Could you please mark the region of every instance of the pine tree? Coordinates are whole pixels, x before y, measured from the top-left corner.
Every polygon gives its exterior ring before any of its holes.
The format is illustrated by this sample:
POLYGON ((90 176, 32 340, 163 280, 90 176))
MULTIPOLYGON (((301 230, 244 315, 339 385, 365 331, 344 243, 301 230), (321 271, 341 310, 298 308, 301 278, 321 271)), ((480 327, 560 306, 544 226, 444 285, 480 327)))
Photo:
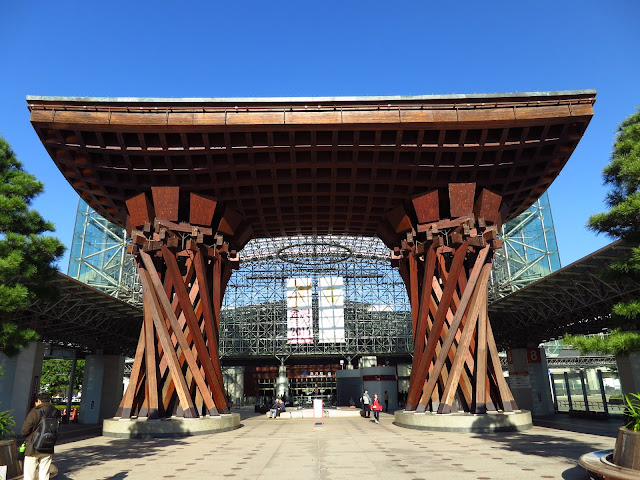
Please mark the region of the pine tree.
MULTIPOLYGON (((603 171, 604 183, 611 188, 605 200, 609 211, 590 216, 587 226, 593 231, 606 234, 617 239, 625 239, 634 246, 628 256, 612 263, 604 274, 606 278, 618 281, 631 280, 640 283, 640 107, 637 112, 625 119, 619 126, 610 162, 603 171)), ((640 328, 640 298, 616 304, 612 312, 625 328, 640 328)))
POLYGON ((15 355, 21 347, 38 338, 35 331, 27 329, 21 329, 9 321, 11 312, 28 307, 37 298, 49 298, 56 293, 50 284, 57 272, 54 262, 64 253, 65 247, 56 237, 44 234, 54 230, 53 224, 44 220, 38 212, 31 208, 32 200, 43 191, 43 185, 31 174, 25 171, 7 142, 0 137, 0 321, 0 351, 8 355, 15 355))

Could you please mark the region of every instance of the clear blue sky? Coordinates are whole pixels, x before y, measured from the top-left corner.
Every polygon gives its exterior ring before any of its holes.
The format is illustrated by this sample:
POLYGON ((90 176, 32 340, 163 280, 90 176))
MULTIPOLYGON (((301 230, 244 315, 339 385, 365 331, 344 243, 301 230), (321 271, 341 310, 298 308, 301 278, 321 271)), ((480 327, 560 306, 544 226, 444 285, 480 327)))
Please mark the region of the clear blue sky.
MULTIPOLYGON (((584 226, 589 215, 605 209, 601 172, 609 157, 617 125, 640 104, 640 4, 637 0, 601 1, 510 1, 406 2, 344 1, 303 2, 129 1, 114 0, 106 2, 37 1, 4 1, 0 11, 0 133, 10 144, 27 169, 45 183, 45 191, 34 206, 57 227, 57 234, 70 248, 78 197, 54 165, 32 129, 25 99, 27 95, 62 96, 207 97, 455 94, 598 89, 595 116, 571 159, 549 191, 562 264, 566 265, 609 243, 610 239, 592 234, 584 226)), ((68 252, 59 267, 67 272, 68 252)))

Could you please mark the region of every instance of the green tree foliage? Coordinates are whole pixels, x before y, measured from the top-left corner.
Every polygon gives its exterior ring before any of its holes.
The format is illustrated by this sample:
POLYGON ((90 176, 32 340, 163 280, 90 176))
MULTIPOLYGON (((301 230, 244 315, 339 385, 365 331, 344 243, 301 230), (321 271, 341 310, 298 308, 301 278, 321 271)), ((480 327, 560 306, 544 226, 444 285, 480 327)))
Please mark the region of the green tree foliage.
MULTIPOLYGON (((618 281, 632 280, 640 283, 640 107, 637 112, 625 119, 619 126, 610 162, 603 171, 604 182, 610 189, 605 200, 609 211, 590 216, 587 227, 598 233, 604 233, 616 239, 624 239, 632 243, 633 247, 630 255, 612 263, 603 275, 607 279, 618 281)), ((615 304, 612 314, 624 328, 640 328, 640 298, 615 304)))
POLYGON ((36 341, 40 338, 37 333, 31 329, 20 329, 13 323, 5 322, 0 324, 0 351, 10 357, 18 354, 22 347, 32 341, 36 341))
POLYGON ((0 411, 0 439, 6 438, 12 436, 14 433, 15 422, 11 410, 5 411, 0 411))
POLYGON ((589 336, 579 335, 570 335, 566 334, 562 341, 564 345, 571 346, 578 350, 581 355, 597 354, 603 355, 626 356, 635 352, 640 351, 640 336, 636 332, 626 331, 622 331, 619 329, 614 329, 610 334, 589 336))
POLYGON ((49 298, 56 293, 51 287, 51 281, 57 273, 54 263, 64 252, 64 246, 56 237, 44 234, 54 230, 53 225, 42 218, 39 213, 30 207, 32 202, 43 190, 43 184, 32 175, 24 171, 21 164, 6 141, 0 137, 0 322, 0 351, 8 355, 15 355, 23 345, 37 338, 37 334, 32 330, 20 330, 12 323, 4 320, 10 318, 8 314, 16 310, 26 308, 36 298, 49 298))
POLYGON ((625 420, 628 422, 625 427, 636 432, 640 431, 640 394, 634 393, 630 393, 629 395, 625 395, 625 402, 626 406, 625 415, 625 420))
MULTIPOLYGON (((53 396, 57 395, 66 396, 68 392, 69 383, 71 374, 72 364, 72 360, 52 359, 43 361, 43 366, 41 380, 41 384, 44 389, 53 396)), ((77 360, 74 387, 74 391, 79 391, 81 387, 84 370, 85 360, 77 360)))

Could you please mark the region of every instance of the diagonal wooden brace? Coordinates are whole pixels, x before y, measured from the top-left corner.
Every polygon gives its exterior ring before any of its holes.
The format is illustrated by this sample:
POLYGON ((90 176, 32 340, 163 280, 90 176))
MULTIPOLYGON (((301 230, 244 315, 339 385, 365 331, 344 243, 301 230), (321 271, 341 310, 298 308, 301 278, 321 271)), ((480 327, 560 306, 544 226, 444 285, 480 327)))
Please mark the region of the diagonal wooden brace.
MULTIPOLYGON (((479 252, 465 289, 461 298, 459 307, 451 324, 447 337, 443 343, 441 352, 436 362, 433 375, 431 375, 426 383, 422 392, 417 392, 422 394, 420 401, 422 411, 426 405, 437 380, 437 378, 445 362, 447 354, 455 337, 455 334, 466 311, 477 281, 479 277, 488 253, 489 247, 487 246, 479 252)), ((457 283, 457 276, 452 275, 453 268, 452 267, 447 285, 451 282, 457 283)), ((441 304, 438 313, 440 312, 441 304)))
POLYGON ((432 333, 428 339, 423 352, 414 352, 414 358, 410 380, 410 384, 407 402, 406 410, 414 410, 420 398, 427 373, 428 364, 432 361, 436 348, 436 344, 439 340, 439 333, 442 328, 449 308, 452 300, 453 293, 457 283, 457 278, 463 267, 463 263, 467 250, 468 244, 465 240, 456 250, 450 271, 450 277, 445 286, 440 304, 433 322, 432 333))
POLYGON ((160 304, 153 288, 149 272, 145 268, 138 267, 138 272, 145 296, 150 300, 149 305, 159 341, 161 343, 171 376, 175 385, 181 407, 186 418, 194 418, 198 416, 192 400, 189 394, 188 388, 177 357, 170 339, 170 335, 164 321, 160 304))
MULTIPOLYGON (((152 291, 157 297, 161 311, 169 321, 174 335, 175 335, 188 365, 189 371, 194 378, 207 409, 215 415, 217 411, 215 404, 205 380, 200 372, 196 359, 193 353, 175 314, 167 297, 153 262, 150 256, 144 252, 140 252, 141 258, 147 271, 147 275, 150 276, 152 291)), ((191 330, 192 335, 196 332, 191 330)), ((169 352, 165 351, 165 355, 169 352)))

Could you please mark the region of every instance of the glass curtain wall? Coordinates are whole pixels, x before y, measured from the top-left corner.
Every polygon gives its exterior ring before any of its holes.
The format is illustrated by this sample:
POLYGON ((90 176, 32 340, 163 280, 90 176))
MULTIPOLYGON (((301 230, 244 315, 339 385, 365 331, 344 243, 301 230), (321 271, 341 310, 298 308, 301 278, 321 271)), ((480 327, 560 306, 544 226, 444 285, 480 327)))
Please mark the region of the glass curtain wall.
POLYGON ((138 306, 142 305, 141 287, 133 261, 133 257, 126 252, 126 246, 128 241, 125 229, 105 220, 84 202, 80 199, 78 208, 69 262, 68 275, 110 295, 138 306))
POLYGON ((495 300, 511 293, 561 268, 548 194, 545 192, 538 201, 517 217, 504 225, 502 234, 503 248, 497 251, 492 272, 492 276, 490 292, 490 301, 495 300))

